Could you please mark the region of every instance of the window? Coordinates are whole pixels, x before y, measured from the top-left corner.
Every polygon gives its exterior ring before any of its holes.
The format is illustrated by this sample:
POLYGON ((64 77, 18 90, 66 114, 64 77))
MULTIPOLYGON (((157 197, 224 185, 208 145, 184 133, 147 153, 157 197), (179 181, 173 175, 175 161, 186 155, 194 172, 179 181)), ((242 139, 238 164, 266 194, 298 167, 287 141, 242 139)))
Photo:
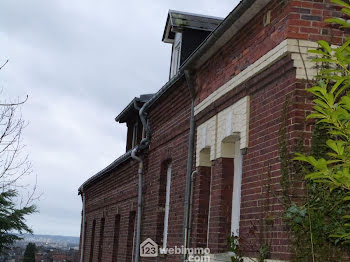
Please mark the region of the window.
POLYGON ((92 230, 91 239, 90 253, 89 262, 92 262, 93 260, 94 243, 95 233, 96 224, 96 220, 93 220, 92 230))
POLYGON ((117 261, 118 253, 119 241, 120 223, 120 216, 119 214, 115 216, 114 234, 113 253, 113 257, 112 261, 115 262, 117 261))
POLYGON ((134 148, 138 143, 138 122, 136 122, 133 126, 133 133, 132 144, 132 148, 134 148))
POLYGON ((105 222, 105 218, 101 218, 100 227, 100 234, 99 245, 98 262, 101 262, 102 260, 103 243, 104 239, 104 232, 105 222))
POLYGON ((179 33, 178 32, 175 36, 175 40, 173 45, 173 49, 171 63, 170 78, 176 75, 177 74, 180 67, 181 51, 181 34, 179 33))
POLYGON ((173 62, 174 74, 175 76, 178 71, 180 64, 180 54, 181 46, 181 42, 177 43, 177 44, 174 49, 174 58, 173 62))
POLYGON ((135 211, 131 211, 129 214, 128 232, 127 239, 127 246, 126 261, 133 261, 134 251, 134 246, 135 228, 135 223, 136 213, 135 211))
POLYGON ((142 125, 138 118, 131 122, 132 121, 130 121, 127 126, 128 128, 127 132, 127 136, 126 151, 128 151, 136 146, 141 140, 143 133, 142 129, 142 125))
POLYGON ((86 244, 87 230, 87 222, 85 222, 84 225, 84 231, 83 240, 80 242, 84 242, 84 244, 82 248, 83 248, 82 253, 85 254, 86 246, 85 242, 86 244))
POLYGON ((171 173, 172 169, 171 162, 168 166, 167 170, 166 191, 165 208, 164 223, 163 242, 163 248, 164 250, 167 246, 168 225, 169 216, 170 202, 170 198, 171 180, 171 173))

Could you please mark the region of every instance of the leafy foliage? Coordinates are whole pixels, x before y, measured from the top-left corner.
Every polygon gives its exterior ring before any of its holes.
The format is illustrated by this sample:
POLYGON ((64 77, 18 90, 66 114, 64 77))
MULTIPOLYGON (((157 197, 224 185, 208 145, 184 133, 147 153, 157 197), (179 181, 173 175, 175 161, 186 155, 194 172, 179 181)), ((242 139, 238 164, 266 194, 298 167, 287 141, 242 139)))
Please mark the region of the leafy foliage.
POLYGON ((7 248, 17 240, 21 239, 16 233, 21 233, 25 232, 32 233, 32 230, 26 225, 24 216, 34 213, 36 211, 36 207, 33 205, 22 208, 16 208, 14 203, 14 199, 17 195, 17 192, 14 190, 8 190, 0 193, 0 253, 4 252, 7 248))
MULTIPOLYGON (((25 216, 31 214, 36 211, 36 207, 32 204, 35 199, 36 183, 32 190, 30 186, 21 184, 21 178, 32 174, 32 167, 28 157, 23 150, 24 146, 22 143, 22 133, 26 125, 25 121, 22 119, 20 107, 27 101, 28 97, 21 101, 7 101, 2 97, 0 103, 0 254, 4 253, 8 247, 21 238, 16 234, 25 232, 32 233, 31 229, 26 225, 25 216), (29 197, 26 199, 25 195, 29 197)), ((8 60, 0 66, 0 72, 9 61, 8 60)))
MULTIPOLYGON (((303 262, 306 261, 345 261, 341 258, 349 251, 349 243, 341 242, 334 238, 328 236, 334 232, 340 232, 344 229, 340 218, 349 211, 348 207, 343 205, 344 192, 338 189, 330 191, 326 185, 308 180, 304 181, 305 195, 296 202, 295 195, 291 194, 291 197, 284 197, 285 212, 284 218, 291 231, 290 238, 292 250, 294 254, 293 261, 303 262)), ((300 152, 304 152, 303 139, 301 138, 296 148, 292 148, 285 146, 286 142, 280 142, 280 155, 282 163, 287 163, 283 169, 286 177, 291 177, 283 185, 283 192, 292 192, 294 185, 293 181, 300 181, 307 174, 311 172, 311 166, 305 162, 295 161, 290 161, 293 155, 289 150, 300 152)), ((328 158, 327 153, 329 149, 325 142, 330 138, 325 128, 320 124, 314 128, 311 143, 311 156, 328 158)))
POLYGON ((33 243, 28 243, 26 247, 26 249, 24 253, 24 255, 23 262, 35 262, 35 254, 37 249, 35 244, 33 243))
MULTIPOLYGON (((317 194, 317 190, 323 193, 323 198, 329 200, 316 208, 329 208, 332 213, 333 224, 326 223, 328 226, 323 233, 327 233, 326 238, 335 238, 330 241, 336 244, 340 241, 347 243, 350 239, 350 225, 349 221, 350 217, 349 209, 350 193, 350 93, 349 89, 350 85, 350 37, 342 46, 338 47, 331 46, 325 41, 318 41, 320 49, 309 51, 317 56, 313 61, 324 63, 318 77, 317 85, 307 90, 315 96, 314 103, 314 112, 309 115, 307 119, 315 119, 317 128, 324 130, 327 139, 322 146, 325 153, 323 156, 316 152, 310 155, 298 153, 296 155, 295 160, 301 161, 307 164, 305 171, 306 177, 310 182, 309 190, 317 194)), ((341 0, 331 0, 343 7, 342 12, 348 15, 350 14, 350 5, 341 0)), ((333 18, 326 21, 336 23, 343 27, 350 27, 350 22, 337 18, 333 18)), ((310 203, 309 213, 314 212, 313 205, 317 205, 317 201, 321 198, 315 198, 310 203)))
POLYGON ((266 244, 265 244, 261 246, 259 250, 259 255, 257 259, 258 262, 264 262, 266 258, 267 259, 268 259, 270 255, 270 246, 269 246, 266 244))
POLYGON ((233 256, 231 256, 231 262, 243 262, 242 251, 239 245, 239 239, 237 236, 231 235, 233 236, 228 237, 227 241, 228 243, 228 251, 232 252, 233 254, 233 256))
MULTIPOLYGON (((350 28, 350 22, 344 19, 340 18, 329 18, 331 19, 326 19, 325 21, 330 23, 334 23, 339 25, 342 27, 346 28, 350 28)), ((340 0, 332 0, 332 2, 341 6, 342 8, 342 12, 347 15, 350 16, 350 4, 344 1, 340 0)))

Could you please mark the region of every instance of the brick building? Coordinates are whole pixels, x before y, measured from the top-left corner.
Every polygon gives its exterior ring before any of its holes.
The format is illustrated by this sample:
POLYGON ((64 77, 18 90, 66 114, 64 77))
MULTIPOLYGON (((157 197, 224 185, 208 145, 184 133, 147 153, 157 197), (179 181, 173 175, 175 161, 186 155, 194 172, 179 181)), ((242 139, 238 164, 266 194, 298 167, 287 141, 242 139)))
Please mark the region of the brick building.
POLYGON ((144 95, 134 99, 116 118, 116 122, 128 124, 126 153, 83 184, 79 189, 83 202, 81 240, 81 262, 144 261, 182 261, 182 255, 161 254, 156 258, 138 257, 139 243, 150 237, 161 247, 210 247, 212 261, 230 261, 230 255, 227 251, 227 238, 232 234, 240 237, 245 257, 257 257, 259 248, 265 243, 269 243, 271 259, 285 261, 293 256, 289 247, 288 230, 281 217, 283 206, 278 199, 281 189, 281 164, 279 150, 279 133, 284 113, 288 143, 292 148, 302 136, 308 144, 312 128, 305 120, 305 116, 312 106, 304 91, 308 80, 317 74, 309 60, 307 49, 317 47, 316 40, 323 39, 339 45, 343 40, 342 32, 323 23, 324 19, 339 14, 338 10, 326 0, 244 0, 224 19, 169 10, 162 41, 173 45, 169 81, 156 94, 144 95), (273 188, 275 194, 266 188, 273 188))

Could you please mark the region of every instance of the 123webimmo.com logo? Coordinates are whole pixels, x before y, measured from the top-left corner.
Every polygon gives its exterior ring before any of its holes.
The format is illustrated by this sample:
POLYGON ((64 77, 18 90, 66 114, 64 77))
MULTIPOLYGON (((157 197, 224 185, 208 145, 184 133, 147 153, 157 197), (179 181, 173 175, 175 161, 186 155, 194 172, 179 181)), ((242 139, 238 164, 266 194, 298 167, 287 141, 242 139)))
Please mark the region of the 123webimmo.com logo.
POLYGON ((210 249, 208 248, 184 248, 183 246, 179 247, 175 246, 174 248, 159 248, 157 244, 156 244, 152 239, 148 238, 140 244, 140 256, 143 257, 157 257, 160 255, 158 254, 167 255, 186 255, 187 259, 186 261, 191 262, 210 262, 210 249))
POLYGON ((146 240, 141 243, 140 248, 140 256, 143 257, 157 257, 159 252, 159 250, 158 246, 152 239, 148 238, 146 240))

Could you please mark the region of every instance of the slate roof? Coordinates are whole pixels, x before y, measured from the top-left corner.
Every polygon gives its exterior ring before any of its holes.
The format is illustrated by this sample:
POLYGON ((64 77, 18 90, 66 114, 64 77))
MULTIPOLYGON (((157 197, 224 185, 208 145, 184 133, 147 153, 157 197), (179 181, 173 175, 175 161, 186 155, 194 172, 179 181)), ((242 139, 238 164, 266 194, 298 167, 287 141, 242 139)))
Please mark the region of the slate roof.
POLYGON ((174 31, 181 30, 182 28, 186 28, 207 31, 212 31, 216 29, 219 24, 223 21, 223 18, 216 17, 204 15, 190 13, 172 10, 169 11, 165 28, 162 41, 167 42, 171 42, 174 38, 174 31))
POLYGON ((134 101, 140 107, 154 96, 154 94, 144 94, 146 95, 142 95, 139 97, 135 97, 123 110, 115 119, 116 121, 120 123, 124 123, 127 122, 129 116, 137 113, 135 108, 134 107, 134 101))

